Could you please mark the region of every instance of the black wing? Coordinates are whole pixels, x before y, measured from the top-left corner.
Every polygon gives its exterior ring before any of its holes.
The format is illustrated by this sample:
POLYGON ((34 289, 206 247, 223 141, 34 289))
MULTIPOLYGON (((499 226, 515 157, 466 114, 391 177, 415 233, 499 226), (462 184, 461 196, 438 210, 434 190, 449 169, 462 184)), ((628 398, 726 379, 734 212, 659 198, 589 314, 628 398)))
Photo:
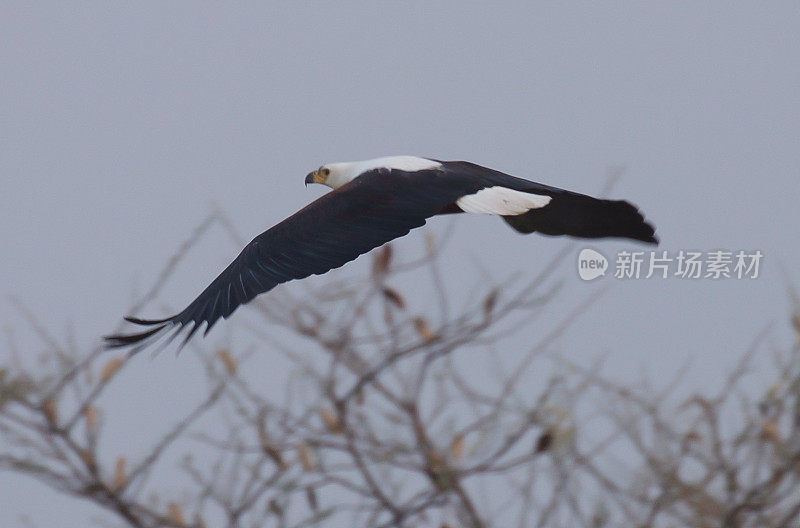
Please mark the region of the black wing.
POLYGON ((443 169, 457 174, 464 178, 469 178, 483 187, 497 185, 524 192, 550 196, 552 200, 547 205, 516 216, 503 216, 504 220, 516 230, 522 233, 536 232, 547 235, 564 235, 583 238, 603 238, 608 237, 627 238, 653 244, 658 244, 654 227, 646 221, 636 206, 624 200, 614 200, 600 199, 519 178, 468 162, 460 161, 443 162, 443 169))
POLYGON ((384 169, 377 169, 361 175, 346 185, 323 196, 295 214, 258 236, 248 244, 236 259, 183 311, 167 319, 149 320, 127 317, 128 321, 142 325, 154 325, 153 329, 141 333, 112 335, 105 338, 109 348, 147 343, 167 330, 178 327, 173 337, 184 328, 192 325, 184 343, 206 322, 206 334, 220 318, 227 318, 241 305, 284 282, 326 272, 339 267, 376 247, 408 233, 411 229, 424 225, 426 220, 465 194, 475 192, 482 187, 472 179, 440 170, 409 172, 384 169))

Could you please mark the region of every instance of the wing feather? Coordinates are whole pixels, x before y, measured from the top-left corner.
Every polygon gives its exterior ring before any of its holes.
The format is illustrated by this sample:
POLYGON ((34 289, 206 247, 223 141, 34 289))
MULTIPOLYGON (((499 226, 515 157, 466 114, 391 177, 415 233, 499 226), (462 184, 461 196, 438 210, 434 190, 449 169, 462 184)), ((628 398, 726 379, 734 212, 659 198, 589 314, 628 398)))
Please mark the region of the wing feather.
POLYGON ((153 320, 126 318, 132 323, 157 327, 137 334, 107 336, 106 343, 108 347, 145 346, 162 335, 161 331, 174 326, 185 327, 192 325, 183 344, 205 323, 204 336, 221 318, 226 319, 240 306, 284 282, 326 272, 339 267, 376 247, 406 234, 412 229, 424 225, 426 220, 467 192, 474 192, 478 189, 469 181, 438 170, 407 172, 397 170, 377 169, 360 176, 346 185, 323 196, 251 241, 228 267, 191 303, 181 312, 167 319, 153 320))

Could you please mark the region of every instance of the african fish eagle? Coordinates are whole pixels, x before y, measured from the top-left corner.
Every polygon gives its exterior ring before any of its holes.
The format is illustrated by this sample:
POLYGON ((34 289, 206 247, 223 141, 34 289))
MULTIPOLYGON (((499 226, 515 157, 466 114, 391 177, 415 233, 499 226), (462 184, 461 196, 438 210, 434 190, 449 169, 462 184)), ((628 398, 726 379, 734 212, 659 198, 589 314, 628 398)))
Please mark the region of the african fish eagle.
POLYGON ((522 179, 465 161, 444 161, 412 156, 394 156, 363 161, 326 164, 306 176, 305 183, 322 183, 333 190, 252 240, 229 266, 192 302, 181 312, 165 319, 153 320, 125 317, 128 322, 155 327, 141 333, 112 335, 105 338, 108 347, 144 345, 174 328, 176 336, 185 327, 191 326, 183 344, 205 323, 205 336, 220 318, 227 318, 241 305, 282 283, 328 272, 389 241, 405 235, 412 229, 424 225, 427 219, 435 215, 462 212, 500 216, 519 233, 538 232, 547 235, 566 235, 584 238, 620 237, 657 245, 654 228, 646 222, 635 206, 626 201, 599 199, 522 179))

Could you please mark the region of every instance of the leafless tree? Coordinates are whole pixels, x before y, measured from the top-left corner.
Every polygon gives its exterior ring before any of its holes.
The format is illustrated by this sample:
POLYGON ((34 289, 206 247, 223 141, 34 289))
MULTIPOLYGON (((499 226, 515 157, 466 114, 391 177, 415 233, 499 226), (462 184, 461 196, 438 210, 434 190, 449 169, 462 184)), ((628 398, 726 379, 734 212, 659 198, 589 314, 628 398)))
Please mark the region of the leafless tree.
MULTIPOLYGON (((206 341, 194 340, 178 361, 200 361, 208 388, 185 416, 165 428, 144 456, 109 455, 104 446, 107 419, 116 414, 103 397, 125 369, 145 358, 94 349, 87 352, 53 337, 20 302, 18 307, 44 342, 43 362, 33 362, 10 340, 0 374, 0 469, 34 478, 64 494, 91 501, 105 512, 97 524, 134 527, 483 526, 600 527, 611 526, 800 527, 800 351, 797 343, 768 350, 766 332, 754 341, 717 395, 680 393, 680 373, 668 384, 625 386, 602 374, 601 361, 589 368, 567 361, 551 345, 595 299, 589 296, 526 350, 503 350, 503 337, 527 331, 559 289, 553 273, 572 250, 568 246, 531 279, 483 280, 465 306, 455 307, 441 279, 438 245, 429 237, 426 251, 419 259, 401 259, 388 245, 375 252, 369 277, 329 277, 308 288, 280 288, 254 303, 258 325, 243 317, 230 321, 257 338, 256 349, 211 349, 206 341), (410 309, 415 292, 399 291, 393 284, 397 273, 412 274, 435 290, 436 305, 419 314, 410 309), (261 387, 248 365, 267 354, 280 359, 286 384, 278 389, 261 387), (772 368, 774 383, 759 392, 743 384, 756 359, 760 368, 772 368), (171 470, 180 470, 180 490, 160 477, 171 470)), ((215 211, 167 264, 158 281, 133 309, 153 301, 187 250, 214 225, 221 225, 237 238, 224 216, 215 211)), ((128 436, 140 434, 135 423, 128 423, 128 436)), ((792 320, 800 338, 800 310, 792 320)))

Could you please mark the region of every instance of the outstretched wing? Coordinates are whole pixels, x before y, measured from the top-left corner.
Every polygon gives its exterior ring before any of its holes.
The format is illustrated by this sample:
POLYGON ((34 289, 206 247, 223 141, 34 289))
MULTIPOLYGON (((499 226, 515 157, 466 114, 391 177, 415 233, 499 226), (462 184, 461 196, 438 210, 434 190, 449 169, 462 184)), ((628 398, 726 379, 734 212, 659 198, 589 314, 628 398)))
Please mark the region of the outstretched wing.
POLYGON ((465 196, 458 204, 470 212, 480 212, 501 215, 508 224, 521 233, 536 232, 547 235, 565 235, 583 238, 599 238, 612 237, 627 238, 653 244, 659 244, 654 228, 644 217, 635 205, 623 200, 601 199, 519 178, 468 162, 454 161, 442 163, 444 170, 481 184, 486 190, 472 196, 465 196), (519 191, 522 195, 509 195, 509 190, 519 191))
POLYGON ((172 338, 186 328, 191 327, 184 343, 205 323, 206 334, 220 318, 227 318, 241 305, 284 282, 326 272, 339 267, 378 246, 408 233, 411 229, 424 225, 426 220, 463 195, 478 190, 470 179, 459 178, 438 170, 410 172, 375 168, 338 189, 328 193, 251 241, 238 256, 193 302, 178 314, 162 320, 147 320, 130 317, 126 318, 130 322, 155 327, 142 333, 113 335, 105 337, 108 348, 148 343, 170 329, 176 329, 172 338))

